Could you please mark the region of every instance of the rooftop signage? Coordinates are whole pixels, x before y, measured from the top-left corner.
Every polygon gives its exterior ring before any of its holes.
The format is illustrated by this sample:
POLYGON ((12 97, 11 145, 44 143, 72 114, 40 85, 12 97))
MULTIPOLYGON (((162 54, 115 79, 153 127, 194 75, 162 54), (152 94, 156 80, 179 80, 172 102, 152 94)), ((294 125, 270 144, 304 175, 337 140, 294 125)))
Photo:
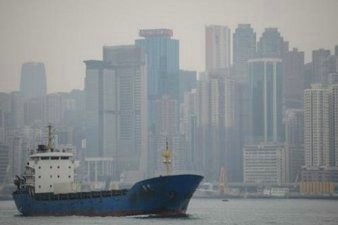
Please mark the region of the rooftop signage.
POLYGON ((157 36, 168 37, 172 37, 173 35, 173 31, 169 29, 143 29, 139 31, 139 36, 144 37, 153 37, 157 36))

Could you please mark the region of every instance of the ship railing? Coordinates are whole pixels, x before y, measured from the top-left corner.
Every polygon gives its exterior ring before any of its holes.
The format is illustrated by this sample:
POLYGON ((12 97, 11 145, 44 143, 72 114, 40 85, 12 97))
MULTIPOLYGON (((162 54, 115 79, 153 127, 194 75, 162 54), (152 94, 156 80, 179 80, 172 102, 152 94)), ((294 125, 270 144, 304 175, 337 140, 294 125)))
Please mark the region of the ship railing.
POLYGON ((128 190, 126 189, 120 189, 122 190, 117 190, 97 191, 86 192, 70 193, 59 194, 49 193, 35 193, 33 197, 34 197, 35 200, 64 200, 79 199, 98 198, 107 197, 118 196, 122 196, 127 194, 128 190))

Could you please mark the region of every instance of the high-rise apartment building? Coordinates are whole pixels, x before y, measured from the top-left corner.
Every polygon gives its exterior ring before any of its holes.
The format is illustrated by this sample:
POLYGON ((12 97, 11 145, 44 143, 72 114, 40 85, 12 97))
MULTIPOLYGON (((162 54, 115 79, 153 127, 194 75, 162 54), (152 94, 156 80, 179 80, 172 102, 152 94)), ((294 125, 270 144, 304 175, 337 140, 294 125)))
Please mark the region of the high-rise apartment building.
POLYGON ((249 89, 250 103, 250 128, 251 132, 249 140, 251 143, 270 142, 277 142, 281 141, 282 135, 282 67, 280 59, 266 58, 255 59, 249 60, 249 79, 250 85, 249 89))
POLYGON ((220 103, 219 99, 220 95, 220 86, 219 84, 220 80, 216 78, 211 78, 204 74, 199 77, 200 78, 197 84, 197 113, 198 135, 198 151, 202 153, 202 157, 203 163, 201 167, 204 172, 205 178, 206 180, 213 181, 217 179, 221 167, 221 163, 224 162, 222 154, 220 147, 220 129, 223 125, 220 121, 220 103))
POLYGON ((86 97, 86 128, 87 148, 86 157, 103 157, 114 158, 115 174, 118 178, 123 171, 140 171, 144 174, 147 170, 146 166, 148 134, 147 127, 147 87, 146 56, 145 52, 142 48, 135 46, 113 46, 111 47, 104 47, 103 61, 91 60, 85 61, 86 65, 85 91, 86 97))
POLYGON ((8 179, 7 181, 8 174, 9 156, 9 150, 8 146, 0 142, 0 183, 6 183, 10 181, 8 179))
POLYGON ((172 38, 173 34, 173 31, 168 29, 145 29, 139 31, 139 36, 144 38, 135 40, 135 45, 141 47, 145 50, 147 61, 148 81, 147 85, 148 89, 148 122, 150 127, 153 128, 156 122, 155 101, 162 96, 166 95, 178 101, 179 97, 179 41, 172 38))
POLYGON ((29 62, 23 64, 21 70, 20 91, 22 95, 26 98, 45 97, 47 93, 47 85, 45 67, 43 63, 37 62, 29 62))
POLYGON ((331 124, 330 133, 330 142, 332 147, 331 156, 335 162, 334 164, 337 168, 338 166, 338 83, 329 86, 330 96, 330 126, 331 124))
POLYGON ((338 100, 337 102, 338 90, 338 85, 336 84, 327 86, 320 84, 316 84, 310 89, 306 89, 304 93, 304 132, 305 136, 304 140, 305 150, 305 166, 302 170, 301 177, 302 181, 325 181, 337 182, 337 137, 337 130, 338 126, 337 120, 338 100))
POLYGON ((198 137, 197 114, 197 95, 196 88, 190 92, 185 92, 184 96, 184 100, 180 107, 181 109, 180 133, 185 135, 186 145, 185 151, 182 155, 183 160, 185 163, 185 170, 201 173, 202 171, 201 164, 202 166, 202 154, 201 149, 198 145, 198 137))
POLYGON ((205 28, 206 54, 206 72, 212 73, 230 69, 231 61, 231 43, 230 41, 231 33, 230 29, 226 26, 214 25, 210 25, 205 28))
POLYGON ((256 54, 256 34, 250 24, 239 24, 235 31, 233 35, 233 67, 234 73, 236 78, 241 79, 247 80, 248 78, 248 60, 254 58, 256 54))
POLYGON ((306 89, 304 92, 304 137, 305 159, 305 166, 310 167, 328 166, 332 166, 332 159, 330 159, 330 154, 332 154, 330 148, 330 135, 329 104, 329 93, 328 89, 319 84, 314 86, 310 89, 306 89))

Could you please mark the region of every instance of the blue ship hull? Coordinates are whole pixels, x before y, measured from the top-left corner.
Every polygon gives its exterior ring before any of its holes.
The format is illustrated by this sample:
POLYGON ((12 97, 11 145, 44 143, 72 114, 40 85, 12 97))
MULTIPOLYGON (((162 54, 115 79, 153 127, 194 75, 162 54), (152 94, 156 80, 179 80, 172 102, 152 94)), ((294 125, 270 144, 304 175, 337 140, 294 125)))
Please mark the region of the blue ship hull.
POLYGON ((65 194, 55 194, 51 193, 43 194, 37 194, 31 193, 26 189, 21 189, 14 192, 13 197, 17 208, 20 213, 25 216, 63 216, 70 215, 93 216, 120 216, 143 215, 151 215, 174 216, 185 215, 190 199, 203 178, 202 176, 194 175, 174 175, 170 176, 162 176, 137 182, 130 190, 93 192, 84 192, 65 194))

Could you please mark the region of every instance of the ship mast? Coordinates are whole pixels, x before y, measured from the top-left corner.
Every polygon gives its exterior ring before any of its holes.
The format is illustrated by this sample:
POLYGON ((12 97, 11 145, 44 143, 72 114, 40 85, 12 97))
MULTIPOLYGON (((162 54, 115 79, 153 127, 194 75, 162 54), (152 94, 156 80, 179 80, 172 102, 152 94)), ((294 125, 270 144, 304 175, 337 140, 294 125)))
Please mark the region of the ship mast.
POLYGON ((170 149, 168 147, 168 141, 166 137, 166 148, 162 153, 163 161, 161 161, 165 164, 166 168, 166 172, 168 176, 171 172, 172 155, 172 153, 170 149))
POLYGON ((47 150, 51 151, 53 148, 52 137, 53 139, 52 134, 52 126, 50 125, 48 125, 48 139, 47 150))

